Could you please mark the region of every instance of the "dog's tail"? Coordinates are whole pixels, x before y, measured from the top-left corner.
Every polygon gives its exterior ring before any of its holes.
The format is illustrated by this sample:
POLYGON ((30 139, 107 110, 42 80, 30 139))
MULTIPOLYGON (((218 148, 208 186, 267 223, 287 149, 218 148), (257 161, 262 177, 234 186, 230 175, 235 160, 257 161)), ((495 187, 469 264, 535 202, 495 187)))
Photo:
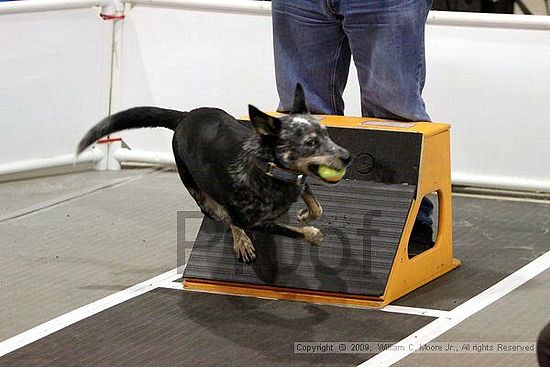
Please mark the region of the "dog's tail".
POLYGON ((77 154, 79 154, 96 141, 105 136, 122 130, 151 127, 162 127, 174 130, 178 124, 187 113, 179 111, 154 107, 137 107, 119 112, 102 120, 89 130, 79 143, 77 149, 77 154))

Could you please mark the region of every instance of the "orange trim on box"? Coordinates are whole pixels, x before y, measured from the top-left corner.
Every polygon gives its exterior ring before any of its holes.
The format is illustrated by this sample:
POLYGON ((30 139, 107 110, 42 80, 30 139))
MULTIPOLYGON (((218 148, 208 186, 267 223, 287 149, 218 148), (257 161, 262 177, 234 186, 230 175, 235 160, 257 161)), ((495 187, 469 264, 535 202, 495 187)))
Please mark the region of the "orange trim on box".
POLYGON ((205 292, 255 297, 273 299, 280 299, 312 303, 341 305, 361 307, 374 307, 378 308, 385 305, 382 298, 340 293, 325 292, 270 286, 226 282, 192 278, 185 278, 182 285, 185 289, 205 292))

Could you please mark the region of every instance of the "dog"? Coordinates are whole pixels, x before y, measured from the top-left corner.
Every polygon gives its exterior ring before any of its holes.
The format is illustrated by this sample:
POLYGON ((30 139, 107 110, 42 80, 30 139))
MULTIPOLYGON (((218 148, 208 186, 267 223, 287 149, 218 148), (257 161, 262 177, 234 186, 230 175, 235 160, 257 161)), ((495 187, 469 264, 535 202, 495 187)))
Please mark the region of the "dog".
POLYGON ((88 131, 77 146, 78 155, 100 138, 122 130, 149 127, 164 127, 174 131, 172 146, 176 164, 181 180, 206 217, 228 224, 234 240, 233 250, 238 260, 249 263, 255 260, 255 247, 245 231, 255 229, 295 238, 301 238, 311 245, 319 245, 324 237, 318 228, 311 226, 296 227, 281 223, 276 220, 289 210, 290 206, 301 196, 307 207, 297 213, 298 218, 304 225, 321 216, 322 209, 306 180, 311 176, 328 185, 335 184, 322 178, 317 172, 321 164, 340 171, 350 163, 351 157, 348 151, 331 140, 325 127, 308 111, 302 86, 297 83, 293 107, 288 115, 277 117, 264 113, 252 105, 248 106, 252 128, 247 127, 221 109, 204 107, 185 112, 154 107, 136 107, 115 114, 102 120, 88 131))

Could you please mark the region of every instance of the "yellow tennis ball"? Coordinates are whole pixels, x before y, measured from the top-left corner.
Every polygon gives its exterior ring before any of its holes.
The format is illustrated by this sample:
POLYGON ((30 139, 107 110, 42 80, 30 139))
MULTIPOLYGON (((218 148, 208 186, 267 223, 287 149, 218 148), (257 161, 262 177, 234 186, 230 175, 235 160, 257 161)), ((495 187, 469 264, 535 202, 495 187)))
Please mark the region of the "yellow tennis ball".
POLYGON ((337 170, 327 166, 321 165, 318 169, 317 174, 322 178, 327 181, 335 182, 340 181, 345 174, 346 172, 346 168, 343 168, 339 170, 337 170))

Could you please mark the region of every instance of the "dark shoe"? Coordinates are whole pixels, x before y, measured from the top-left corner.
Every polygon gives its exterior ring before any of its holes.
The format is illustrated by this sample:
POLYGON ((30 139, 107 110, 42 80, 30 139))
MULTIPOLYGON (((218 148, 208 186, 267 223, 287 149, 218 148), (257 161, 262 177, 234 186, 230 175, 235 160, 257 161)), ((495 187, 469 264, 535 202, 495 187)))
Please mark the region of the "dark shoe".
POLYGON ((433 231, 432 226, 426 223, 419 222, 415 222, 409 242, 408 251, 409 259, 433 247, 435 243, 433 237, 433 231))

